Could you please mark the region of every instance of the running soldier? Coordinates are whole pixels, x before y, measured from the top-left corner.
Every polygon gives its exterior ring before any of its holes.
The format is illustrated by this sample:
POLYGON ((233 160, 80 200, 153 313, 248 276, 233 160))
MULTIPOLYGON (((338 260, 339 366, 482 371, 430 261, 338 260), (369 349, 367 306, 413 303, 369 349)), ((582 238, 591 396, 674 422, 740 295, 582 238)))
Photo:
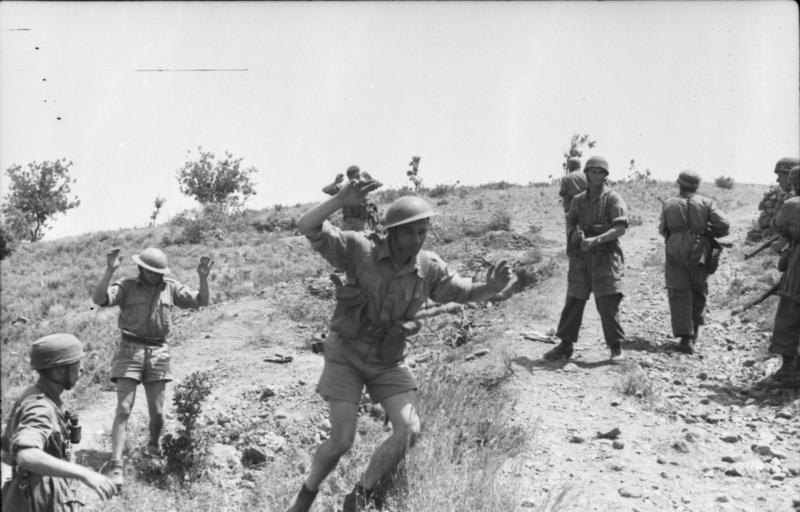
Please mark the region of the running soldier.
POLYGON ((694 353, 700 326, 704 324, 704 314, 708 295, 707 274, 704 258, 710 248, 710 238, 724 237, 729 234, 730 225, 723 212, 717 209, 711 200, 696 193, 702 179, 695 171, 685 170, 680 173, 677 180, 679 195, 668 199, 663 203, 658 232, 665 238, 665 285, 667 289, 673 335, 681 340, 676 348, 681 352, 689 354, 694 353))
POLYGON ((381 404, 392 426, 392 434, 375 451, 364 474, 344 500, 343 512, 353 512, 365 510, 378 483, 392 472, 420 432, 421 424, 416 410, 417 384, 405 362, 406 338, 419 330, 420 324, 414 317, 428 298, 438 302, 466 302, 486 300, 503 290, 510 280, 510 270, 505 261, 489 268, 486 283, 475 283, 454 273, 437 254, 422 249, 429 227, 429 218, 436 214, 426 201, 416 196, 401 197, 391 204, 385 215, 386 235, 339 230, 326 219, 339 209, 360 204, 366 195, 379 185, 370 181, 349 181, 336 195, 307 212, 298 221, 298 230, 308 238, 315 250, 334 266, 346 269, 347 283, 337 289, 337 304, 330 323, 332 333, 325 343, 325 364, 316 390, 328 401, 331 435, 317 450, 309 472, 289 512, 308 512, 315 498, 320 485, 353 444, 359 403, 365 386, 373 402, 381 404))

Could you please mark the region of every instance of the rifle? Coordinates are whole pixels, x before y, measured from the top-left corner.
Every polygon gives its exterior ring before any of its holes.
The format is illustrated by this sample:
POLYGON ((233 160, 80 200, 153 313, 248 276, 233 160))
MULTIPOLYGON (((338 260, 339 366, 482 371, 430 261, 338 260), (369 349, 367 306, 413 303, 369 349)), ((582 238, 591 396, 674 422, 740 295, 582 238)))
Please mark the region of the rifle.
POLYGON ((741 309, 732 311, 731 314, 732 316, 740 314, 746 311, 759 304, 765 300, 772 295, 776 293, 780 286, 780 281, 774 285, 767 291, 757 299, 753 301, 741 309))
POLYGON ((745 255, 744 258, 746 260, 753 257, 769 247, 774 243, 780 240, 780 235, 776 235, 776 236, 770 239, 760 246, 757 249, 750 253, 745 255))

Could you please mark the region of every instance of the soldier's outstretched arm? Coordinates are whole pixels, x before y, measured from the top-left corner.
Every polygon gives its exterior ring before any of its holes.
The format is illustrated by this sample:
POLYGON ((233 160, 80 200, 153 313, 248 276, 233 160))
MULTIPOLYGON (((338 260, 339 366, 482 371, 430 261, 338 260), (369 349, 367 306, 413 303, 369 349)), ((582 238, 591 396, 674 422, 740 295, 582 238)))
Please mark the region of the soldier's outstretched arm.
POLYGON ((109 499, 116 494, 116 485, 106 477, 84 466, 54 457, 38 448, 29 447, 19 450, 16 457, 18 467, 38 475, 47 476, 78 479, 91 488, 103 499, 109 499))
POLYGON ((120 249, 116 248, 112 248, 106 255, 106 268, 102 277, 95 289, 93 295, 93 302, 97 305, 103 306, 108 301, 107 291, 111 278, 116 270, 120 266, 121 262, 120 249))
POLYGON ((506 260, 502 260, 499 264, 490 266, 485 283, 478 284, 474 285, 470 293, 470 301, 480 302, 488 299, 495 295, 504 289, 510 281, 511 275, 511 270, 506 260))

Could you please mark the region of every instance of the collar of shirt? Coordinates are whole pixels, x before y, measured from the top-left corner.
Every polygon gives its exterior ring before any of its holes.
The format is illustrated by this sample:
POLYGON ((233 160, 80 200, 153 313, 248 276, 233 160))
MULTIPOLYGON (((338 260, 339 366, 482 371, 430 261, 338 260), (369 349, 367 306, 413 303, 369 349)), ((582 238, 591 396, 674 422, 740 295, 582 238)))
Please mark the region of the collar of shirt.
POLYGON ((151 284, 140 277, 142 276, 136 276, 135 280, 137 284, 141 286, 150 289, 157 288, 162 291, 166 286, 166 282, 164 277, 157 285, 151 284))
MULTIPOLYGON (((400 268, 397 273, 398 276, 406 274, 415 271, 420 278, 425 278, 425 273, 424 269, 420 263, 420 254, 418 253, 411 262, 407 263, 400 268)), ((377 249, 378 261, 389 259, 391 264, 391 252, 388 235, 377 242, 377 249)))

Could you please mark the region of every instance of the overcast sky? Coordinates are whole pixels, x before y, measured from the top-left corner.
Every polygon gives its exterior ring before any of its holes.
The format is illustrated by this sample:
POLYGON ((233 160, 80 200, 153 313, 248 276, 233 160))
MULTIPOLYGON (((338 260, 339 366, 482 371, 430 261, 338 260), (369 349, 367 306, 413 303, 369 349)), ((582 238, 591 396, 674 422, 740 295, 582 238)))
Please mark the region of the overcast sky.
MULTIPOLYGON (((798 8, 794 1, 634 2, 317 2, 55 3, 2 1, 0 13, 0 167, 65 157, 73 162, 74 192, 83 203, 57 220, 47 238, 147 224, 156 196, 167 197, 161 220, 196 204, 180 194, 175 172, 198 145, 221 156, 226 149, 258 169, 253 207, 322 200, 320 188, 353 163, 390 186, 404 185, 411 155, 421 155, 420 173, 427 184, 452 183, 477 184, 501 180, 525 184, 558 175, 572 132, 589 133, 598 145, 587 153, 608 157, 613 178, 625 178, 631 158, 659 179, 673 179, 682 168, 694 168, 708 181, 725 174, 738 182, 771 183, 776 159, 800 154, 800 76, 798 72, 798 8)), ((5 173, 0 188, 8 190, 5 173)))

